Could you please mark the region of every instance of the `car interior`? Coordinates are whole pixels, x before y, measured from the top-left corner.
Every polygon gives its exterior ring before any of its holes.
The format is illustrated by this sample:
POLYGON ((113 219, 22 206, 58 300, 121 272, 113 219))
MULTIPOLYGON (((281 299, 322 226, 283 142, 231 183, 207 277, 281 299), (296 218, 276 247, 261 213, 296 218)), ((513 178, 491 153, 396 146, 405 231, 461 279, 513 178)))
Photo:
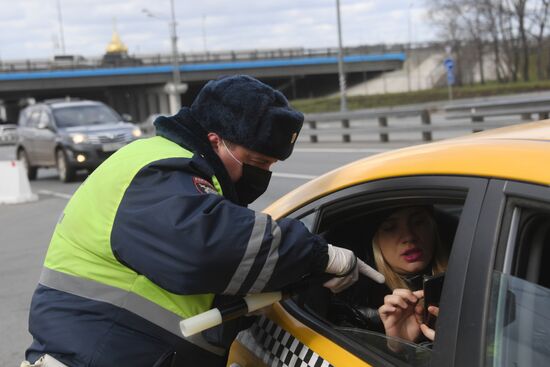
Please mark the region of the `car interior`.
MULTIPOLYGON (((321 209, 320 214, 313 223, 308 223, 313 231, 321 235, 331 244, 350 249, 361 259, 373 266, 372 256, 366 249, 370 247, 370 243, 380 219, 381 213, 414 206, 425 206, 432 209, 441 242, 447 246, 450 252, 464 203, 464 197, 459 195, 440 195, 428 196, 407 195, 365 200, 354 198, 340 201, 321 209)), ((387 286, 378 284, 361 275, 359 281, 347 290, 335 296, 327 289, 319 285, 300 294, 293 299, 297 305, 311 315, 341 334, 369 348, 386 349, 387 339, 376 308, 370 309, 361 305, 361 298, 367 289, 376 304, 382 304, 384 295, 392 292, 387 286)), ((404 360, 411 364, 411 354, 418 356, 422 349, 415 344, 402 341, 404 345, 410 346, 404 360)))

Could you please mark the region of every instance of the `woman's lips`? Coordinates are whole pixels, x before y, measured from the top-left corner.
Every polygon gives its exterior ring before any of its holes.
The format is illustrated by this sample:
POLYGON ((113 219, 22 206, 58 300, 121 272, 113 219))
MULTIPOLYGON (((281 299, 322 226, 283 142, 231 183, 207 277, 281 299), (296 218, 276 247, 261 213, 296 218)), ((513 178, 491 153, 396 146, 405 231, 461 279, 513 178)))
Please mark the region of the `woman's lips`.
POLYGON ((401 255, 407 262, 414 262, 419 261, 423 254, 423 251, 419 248, 412 248, 403 252, 401 255))

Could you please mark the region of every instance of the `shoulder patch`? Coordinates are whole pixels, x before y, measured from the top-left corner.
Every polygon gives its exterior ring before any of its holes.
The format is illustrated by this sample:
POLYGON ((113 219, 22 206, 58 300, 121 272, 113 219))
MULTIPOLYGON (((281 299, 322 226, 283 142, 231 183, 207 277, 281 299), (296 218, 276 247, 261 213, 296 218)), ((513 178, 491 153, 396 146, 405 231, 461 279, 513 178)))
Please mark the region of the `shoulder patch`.
POLYGON ((192 179, 195 186, 200 193, 211 194, 219 194, 218 192, 212 184, 208 181, 200 177, 194 176, 192 179))

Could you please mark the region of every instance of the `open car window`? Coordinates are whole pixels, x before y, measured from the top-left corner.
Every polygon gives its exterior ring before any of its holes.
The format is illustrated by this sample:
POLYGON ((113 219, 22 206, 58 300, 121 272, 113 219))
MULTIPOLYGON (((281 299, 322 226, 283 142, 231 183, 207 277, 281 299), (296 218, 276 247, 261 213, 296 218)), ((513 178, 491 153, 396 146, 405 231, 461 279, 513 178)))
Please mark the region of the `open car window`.
MULTIPOLYGON (((390 338, 385 335, 383 327, 377 315, 377 309, 383 302, 383 296, 392 292, 385 285, 381 286, 363 277, 353 287, 359 286, 358 298, 335 295, 322 286, 317 286, 285 302, 291 309, 298 310, 301 321, 310 321, 309 325, 319 332, 352 352, 367 362, 376 365, 424 366, 430 363, 432 352, 432 343, 422 338, 416 343, 404 340, 391 339, 401 345, 399 353, 387 348, 390 338), (372 301, 371 309, 363 313, 361 309, 361 286, 365 289, 377 288, 377 300, 372 301)), ((317 205, 314 210, 308 209, 295 217, 303 221, 310 230, 323 236, 330 244, 348 248, 354 251, 358 257, 370 262, 364 251, 370 245, 369 240, 373 228, 368 228, 370 223, 382 211, 414 206, 432 207, 441 241, 445 243, 451 251, 458 226, 461 219, 468 191, 459 189, 417 189, 411 190, 405 189, 377 192, 356 193, 317 205)), ((358 292, 350 288, 345 293, 358 292)), ((443 307, 440 312, 445 313, 443 307)))

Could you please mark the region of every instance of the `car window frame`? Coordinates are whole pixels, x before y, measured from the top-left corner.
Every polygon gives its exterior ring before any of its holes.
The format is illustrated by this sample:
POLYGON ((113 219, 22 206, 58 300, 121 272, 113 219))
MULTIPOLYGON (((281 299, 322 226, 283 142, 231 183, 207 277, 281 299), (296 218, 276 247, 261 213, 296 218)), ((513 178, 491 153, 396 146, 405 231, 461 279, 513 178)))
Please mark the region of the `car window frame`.
MULTIPOLYGON (((449 260, 447 280, 449 284, 455 284, 456 289, 451 292, 447 286, 443 289, 441 306, 449 310, 440 316, 436 329, 438 336, 434 344, 434 352, 432 356, 432 365, 443 366, 453 365, 457 335, 460 319, 460 308, 455 309, 460 303, 460 299, 464 289, 466 263, 468 264, 477 223, 481 210, 483 201, 489 180, 485 178, 465 176, 431 175, 414 176, 390 178, 364 183, 343 189, 325 196, 298 209, 286 216, 298 219, 315 211, 313 230, 317 231, 322 210, 332 204, 342 199, 398 190, 440 190, 444 191, 459 190, 464 190, 468 192, 454 240, 453 255, 449 260)), ((369 353, 363 348, 358 348, 346 339, 339 336, 327 329, 328 324, 323 326, 322 322, 297 306, 291 307, 292 301, 288 300, 282 303, 286 310, 302 322, 369 363, 388 363, 384 360, 369 353)))
MULTIPOLYGON (((457 362, 468 365, 473 364, 484 365, 487 352, 487 335, 490 331, 489 327, 490 307, 491 303, 490 294, 494 282, 493 272, 497 271, 503 274, 517 277, 517 266, 519 245, 517 239, 520 233, 518 231, 523 209, 550 209, 550 187, 533 183, 493 179, 489 185, 488 194, 482 210, 482 219, 478 228, 480 232, 476 239, 477 245, 474 258, 480 263, 469 265, 478 269, 477 274, 472 274, 476 279, 477 284, 484 283, 485 291, 483 295, 484 309, 480 312, 474 312, 474 298, 472 294, 467 294, 464 301, 468 304, 464 324, 477 325, 480 330, 463 330, 463 338, 470 343, 463 343, 459 348, 470 351, 457 362), (482 220, 484 225, 494 226, 495 230, 491 233, 487 230, 483 231, 482 220), (483 241, 490 241, 492 237, 493 246, 480 246, 483 241), (488 269, 481 274, 481 269, 488 269)), ((528 280, 524 280, 534 284, 538 284, 528 280)))
POLYGON ((458 330, 455 361, 455 365, 485 365, 486 347, 493 277, 493 270, 503 271, 505 266, 509 267, 511 263, 505 261, 506 253, 515 250, 507 248, 511 243, 510 229, 513 225, 513 212, 510 208, 510 203, 519 200, 542 200, 548 203, 550 188, 532 183, 498 179, 491 179, 483 205, 472 248, 471 260, 468 264, 465 292, 461 304, 463 318, 458 330))

